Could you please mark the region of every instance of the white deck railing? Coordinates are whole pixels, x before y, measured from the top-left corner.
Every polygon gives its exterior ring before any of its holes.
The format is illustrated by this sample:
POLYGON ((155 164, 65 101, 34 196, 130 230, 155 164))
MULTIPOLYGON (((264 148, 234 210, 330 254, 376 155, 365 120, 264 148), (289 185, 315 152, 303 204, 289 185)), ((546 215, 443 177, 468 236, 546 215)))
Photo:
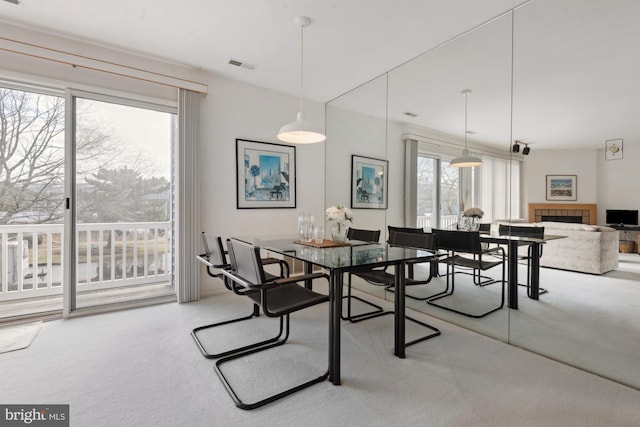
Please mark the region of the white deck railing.
MULTIPOLYGON (((78 292, 160 282, 171 281, 171 230, 169 222, 135 223, 104 223, 78 224, 76 236, 76 279, 78 292)), ((27 225, 0 225, 0 301, 29 298, 62 294, 64 256, 63 225, 31 224, 27 225)))
MULTIPOLYGON (((439 229, 448 229, 454 227, 458 219, 458 215, 444 215, 440 217, 440 224, 439 229)), ((428 229, 436 226, 432 224, 431 219, 431 215, 427 215, 423 216, 417 216, 417 227, 421 227, 425 229, 428 229)))

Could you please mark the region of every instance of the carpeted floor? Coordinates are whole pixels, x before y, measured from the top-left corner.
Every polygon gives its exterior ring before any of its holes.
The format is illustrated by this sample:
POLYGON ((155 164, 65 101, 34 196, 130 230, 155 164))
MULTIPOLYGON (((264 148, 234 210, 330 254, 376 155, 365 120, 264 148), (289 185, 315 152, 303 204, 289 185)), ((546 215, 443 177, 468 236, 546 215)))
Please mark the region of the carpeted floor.
MULTIPOLYGON (((409 348, 404 361, 393 356, 393 317, 386 316, 356 324, 343 324, 342 345, 342 386, 336 387, 326 381, 255 411, 243 411, 236 408, 212 369, 214 362, 203 358, 189 334, 196 326, 230 318, 251 310, 247 300, 225 292, 188 304, 168 304, 44 323, 37 340, 26 350, 0 354, 0 403, 69 403, 72 426, 330 426, 382 426, 405 425, 445 426, 636 426, 640 417, 640 392, 419 313, 414 315, 442 329, 442 335, 409 348)), ((229 366, 228 373, 237 379, 240 392, 250 397, 299 376, 327 369, 327 305, 321 305, 293 315, 291 343, 229 366)), ((204 338, 208 345, 233 345, 233 341, 248 334, 264 335, 275 331, 273 321, 263 318, 242 322, 204 338)), ((408 338, 422 331, 408 322, 408 338)))

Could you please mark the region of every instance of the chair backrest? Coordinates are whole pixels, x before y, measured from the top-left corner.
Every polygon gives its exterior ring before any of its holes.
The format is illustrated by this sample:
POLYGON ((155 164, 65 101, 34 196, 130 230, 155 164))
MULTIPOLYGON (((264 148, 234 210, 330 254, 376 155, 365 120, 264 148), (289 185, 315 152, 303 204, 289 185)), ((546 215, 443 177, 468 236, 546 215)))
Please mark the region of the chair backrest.
POLYGON ((434 229, 433 231, 436 239, 436 247, 445 250, 458 252, 479 253, 483 252, 480 238, 480 233, 477 231, 472 231, 450 230, 434 229))
POLYGON ((355 240, 367 242, 378 242, 380 236, 381 230, 373 230, 357 229, 350 227, 347 231, 347 239, 351 240, 355 240))
POLYGON ((480 223, 479 226, 479 231, 484 232, 490 232, 491 228, 491 223, 480 223))
POLYGON ((544 238, 544 232, 545 228, 543 227, 516 226, 504 224, 500 224, 499 229, 499 235, 507 235, 529 237, 540 238, 544 238))
POLYGON ((265 276, 261 261, 260 260, 260 248, 232 238, 227 241, 230 256, 234 259, 231 267, 233 268, 235 263, 235 274, 249 282, 257 285, 265 283, 265 276))
POLYGON ((223 245, 222 240, 220 236, 213 237, 208 235, 205 231, 201 233, 205 253, 208 257, 210 262, 217 268, 228 266, 228 263, 225 255, 225 251, 223 245))
POLYGON ((388 244, 395 246, 399 246, 412 248, 432 250, 435 249, 435 235, 430 233, 416 233, 392 232, 389 237, 388 244))
POLYGON ((388 225, 388 229, 389 237, 393 232, 412 233, 416 233, 420 234, 425 233, 424 229, 422 228, 403 227, 389 226, 388 225))

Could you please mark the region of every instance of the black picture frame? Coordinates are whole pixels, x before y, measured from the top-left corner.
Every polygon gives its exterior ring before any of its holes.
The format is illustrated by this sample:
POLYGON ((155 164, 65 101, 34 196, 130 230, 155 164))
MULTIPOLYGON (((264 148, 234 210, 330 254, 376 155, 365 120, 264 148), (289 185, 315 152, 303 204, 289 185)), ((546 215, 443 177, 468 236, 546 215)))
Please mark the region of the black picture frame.
POLYGON ((352 155, 351 182, 351 208, 356 209, 388 209, 388 161, 364 156, 352 155))
POLYGON ((263 209, 296 208, 296 153, 295 146, 249 140, 236 138, 236 193, 237 209, 263 209))

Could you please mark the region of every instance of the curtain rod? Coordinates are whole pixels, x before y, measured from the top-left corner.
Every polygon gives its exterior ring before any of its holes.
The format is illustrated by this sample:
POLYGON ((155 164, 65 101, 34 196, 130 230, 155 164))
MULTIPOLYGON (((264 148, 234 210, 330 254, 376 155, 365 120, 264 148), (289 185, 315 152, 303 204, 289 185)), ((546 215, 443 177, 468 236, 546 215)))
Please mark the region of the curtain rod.
POLYGON ((186 89, 205 94, 208 94, 208 86, 205 84, 169 75, 108 61, 37 45, 35 44, 12 39, 0 36, 0 50, 13 53, 64 64, 85 69, 131 78, 139 80, 173 87, 186 89))

